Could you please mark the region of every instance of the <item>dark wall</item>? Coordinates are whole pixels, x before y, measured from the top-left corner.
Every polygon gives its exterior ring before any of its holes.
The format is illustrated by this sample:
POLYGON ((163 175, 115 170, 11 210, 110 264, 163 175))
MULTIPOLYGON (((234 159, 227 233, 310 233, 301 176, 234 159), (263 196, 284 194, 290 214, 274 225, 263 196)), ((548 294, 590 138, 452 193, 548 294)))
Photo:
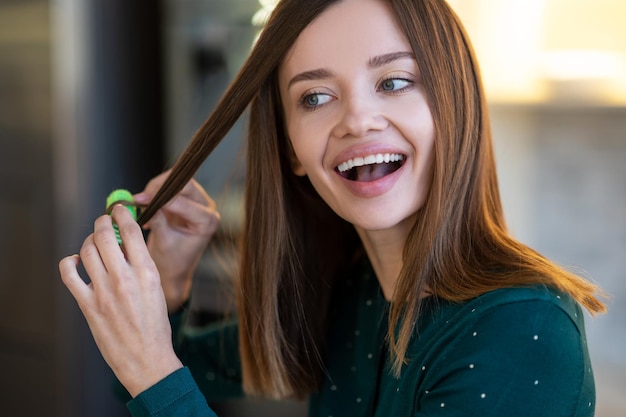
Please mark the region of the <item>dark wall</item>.
POLYGON ((50 97, 50 48, 48 10, 46 3, 32 1, 23 3, 15 2, 0 3, 0 336, 0 400, 3 415, 38 415, 45 410, 44 405, 54 409, 56 405, 54 386, 55 370, 55 340, 57 325, 54 315, 55 310, 53 264, 54 214, 52 184, 50 97))
MULTIPOLYGON (((77 252, 84 238, 91 232, 94 219, 104 211, 104 199, 114 188, 126 188, 134 192, 142 190, 147 181, 164 169, 163 156, 164 131, 161 62, 160 12, 156 1, 91 0, 83 4, 82 26, 85 39, 78 54, 83 76, 73 97, 66 102, 77 106, 72 136, 57 135, 56 140, 59 147, 76 149, 74 156, 58 155, 57 163, 72 164, 78 177, 76 181, 57 180, 57 186, 74 188, 70 194, 79 210, 73 211, 70 219, 66 213, 60 213, 59 222, 73 232, 59 242, 61 256, 77 252)), ((59 352, 58 358, 62 391, 60 395, 60 416, 106 416, 127 415, 125 409, 113 395, 111 389, 112 374, 100 355, 80 313, 64 287, 59 292, 60 307, 59 352)))
POLYGON ((159 3, 148 1, 97 0, 52 2, 40 0, 0 3, 0 229, 0 401, 3 415, 44 416, 106 416, 127 415, 125 409, 111 394, 111 374, 96 348, 85 322, 74 301, 60 282, 57 266, 60 257, 78 252, 83 239, 90 233, 94 219, 103 212, 106 195, 114 188, 122 187, 139 192, 148 179, 162 171, 164 138, 160 19, 159 3))

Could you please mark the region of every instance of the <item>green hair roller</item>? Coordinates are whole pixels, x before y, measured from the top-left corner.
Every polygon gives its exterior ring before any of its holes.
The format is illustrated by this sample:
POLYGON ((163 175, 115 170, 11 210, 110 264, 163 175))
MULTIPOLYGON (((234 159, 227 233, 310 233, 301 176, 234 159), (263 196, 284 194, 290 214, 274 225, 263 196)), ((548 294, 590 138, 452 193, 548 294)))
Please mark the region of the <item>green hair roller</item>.
MULTIPOLYGON (((117 189, 110 193, 106 200, 106 213, 110 215, 112 210, 115 205, 120 204, 125 206, 129 211, 132 215, 135 220, 137 220, 137 207, 134 202, 133 195, 128 190, 122 189, 117 189)), ((114 222, 113 225, 118 243, 121 245, 122 243, 118 227, 114 222)))

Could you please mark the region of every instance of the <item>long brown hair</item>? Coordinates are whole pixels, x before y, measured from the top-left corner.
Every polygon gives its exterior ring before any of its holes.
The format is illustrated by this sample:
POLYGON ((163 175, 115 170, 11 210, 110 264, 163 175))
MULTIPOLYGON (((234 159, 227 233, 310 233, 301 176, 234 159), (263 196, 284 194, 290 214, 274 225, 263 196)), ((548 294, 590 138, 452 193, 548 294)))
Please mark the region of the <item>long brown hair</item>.
POLYGON ((601 293, 598 287, 559 267, 528 247, 512 238, 507 232, 500 200, 488 112, 478 67, 470 42, 459 19, 443 0, 391 0, 397 17, 415 52, 427 94, 436 132, 434 176, 429 196, 406 242, 403 267, 395 291, 391 309, 389 338, 394 372, 399 375, 420 308, 419 296, 428 291, 441 298, 454 301, 463 301, 502 287, 542 284, 558 288, 568 293, 592 313, 605 312, 605 306, 595 295, 601 293))
MULTIPOLYGON (((214 112, 200 129, 174 167, 171 175, 140 220, 144 222, 181 189, 250 103, 245 218, 238 286, 240 347, 245 389, 248 393, 280 398, 292 396, 301 397, 316 389, 323 374, 325 312, 333 279, 359 249, 360 245, 353 229, 330 210, 313 189, 308 180, 292 173, 277 82, 277 70, 284 56, 302 30, 318 15, 336 0, 284 0, 279 3, 245 64, 214 112)), ((521 285, 544 284, 564 290, 593 313, 605 311, 596 286, 560 268, 509 236, 506 230, 499 196, 487 108, 476 61, 469 41, 458 19, 443 0, 390 0, 400 26, 409 39, 423 77, 436 132, 434 175, 429 195, 410 233, 404 249, 404 262, 391 305, 388 339, 394 373, 400 373, 421 306, 421 295, 428 291, 439 297, 454 301, 466 300, 495 289, 521 285)))

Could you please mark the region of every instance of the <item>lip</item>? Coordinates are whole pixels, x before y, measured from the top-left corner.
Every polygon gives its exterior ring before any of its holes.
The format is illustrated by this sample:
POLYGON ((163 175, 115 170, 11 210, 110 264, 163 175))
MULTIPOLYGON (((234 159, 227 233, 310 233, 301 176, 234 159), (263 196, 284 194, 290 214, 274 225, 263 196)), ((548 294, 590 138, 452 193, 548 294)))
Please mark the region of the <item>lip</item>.
POLYGON ((361 146, 349 148, 341 152, 334 158, 332 167, 335 174, 351 193, 358 197, 365 198, 371 198, 379 196, 391 190, 406 168, 408 164, 406 160, 408 157, 407 153, 397 148, 386 145, 371 145, 367 146, 361 146), (397 170, 377 180, 366 182, 361 182, 349 180, 340 175, 336 169, 338 165, 350 159, 367 156, 373 154, 382 154, 380 153, 401 154, 405 156, 405 163, 397 170))

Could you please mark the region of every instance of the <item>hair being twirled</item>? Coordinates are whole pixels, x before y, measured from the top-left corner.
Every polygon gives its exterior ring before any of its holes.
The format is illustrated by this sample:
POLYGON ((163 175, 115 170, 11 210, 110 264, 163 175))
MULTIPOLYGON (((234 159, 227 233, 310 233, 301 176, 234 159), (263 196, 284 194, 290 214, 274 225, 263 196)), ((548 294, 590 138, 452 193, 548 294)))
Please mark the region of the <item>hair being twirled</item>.
POLYGON ((323 10, 333 1, 314 0, 300 1, 284 1, 278 4, 272 16, 269 20, 247 59, 213 111, 193 136, 189 144, 172 167, 172 172, 149 205, 142 212, 138 220, 139 224, 143 225, 164 205, 176 195, 193 176, 205 160, 221 141, 246 109, 258 92, 261 86, 278 66, 284 55, 304 28, 323 10))
POLYGON ((138 221, 143 225, 165 204, 181 190, 246 109, 252 102, 248 140, 248 172, 245 196, 246 206, 238 286, 240 345, 245 390, 249 393, 274 397, 303 397, 316 387, 323 372, 322 352, 324 335, 325 311, 330 285, 330 279, 345 262, 346 256, 358 244, 354 230, 332 212, 314 191, 307 179, 299 178, 292 174, 285 151, 288 147, 283 133, 281 104, 277 97, 276 74, 281 61, 302 30, 327 7, 337 0, 286 0, 278 4, 246 61, 212 113, 195 134, 187 147, 172 168, 172 172, 138 221), (329 236, 333 236, 329 245, 322 244, 329 236))

